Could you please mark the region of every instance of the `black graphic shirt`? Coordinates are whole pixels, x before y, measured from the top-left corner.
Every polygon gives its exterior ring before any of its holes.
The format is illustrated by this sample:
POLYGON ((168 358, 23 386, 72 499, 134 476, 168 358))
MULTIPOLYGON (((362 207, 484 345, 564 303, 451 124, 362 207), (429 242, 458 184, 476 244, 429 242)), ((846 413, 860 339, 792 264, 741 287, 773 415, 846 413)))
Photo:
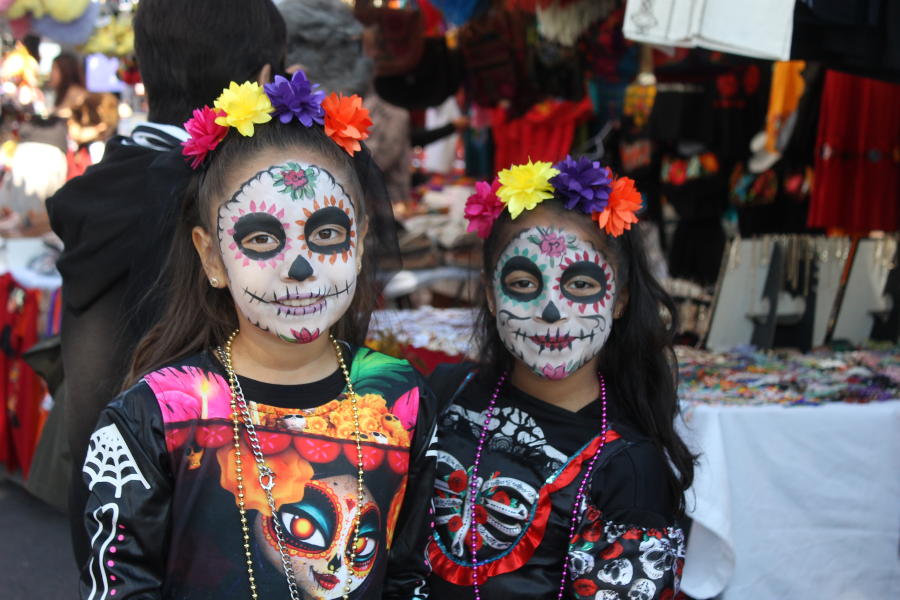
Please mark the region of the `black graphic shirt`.
MULTIPOLYGON (((610 431, 591 478, 586 499, 578 509, 577 527, 570 544, 568 536, 573 505, 585 469, 600 443, 601 408, 598 400, 575 413, 541 401, 507 384, 496 404, 479 466, 474 516, 481 597, 496 600, 522 598, 525 589, 529 598, 556 598, 559 589, 564 557, 568 551, 569 569, 563 598, 580 600, 671 599, 677 592, 684 556, 684 534, 674 522, 677 504, 667 484, 667 464, 662 453, 635 429, 616 417, 614 398, 609 398, 610 431)), ((432 598, 457 600, 472 594, 470 492, 473 461, 492 389, 470 372, 459 386, 449 386, 452 400, 438 422, 437 467, 434 495, 436 528, 428 549, 433 569, 430 585, 432 598)))
MULTIPOLYGON (((361 511, 358 506, 357 480, 358 462, 352 404, 346 397, 341 371, 308 385, 275 385, 239 378, 266 463, 275 473, 275 515, 268 507, 244 428, 240 427, 243 494, 255 581, 260 598, 288 598, 288 590, 272 520, 280 522, 301 598, 328 599, 342 597, 349 577, 354 599, 417 599, 427 597, 427 545, 433 458, 425 454, 433 437, 434 406, 419 377, 409 364, 363 348, 346 352, 358 401, 364 480, 361 511), (359 531, 352 563, 354 516, 359 512, 359 531)), ((203 353, 151 373, 113 402, 103 413, 92 438, 82 474, 91 492, 83 515, 92 550, 81 574, 81 598, 113 600, 132 598, 212 599, 249 597, 250 591, 238 501, 239 496, 230 391, 223 367, 211 354, 203 353)))

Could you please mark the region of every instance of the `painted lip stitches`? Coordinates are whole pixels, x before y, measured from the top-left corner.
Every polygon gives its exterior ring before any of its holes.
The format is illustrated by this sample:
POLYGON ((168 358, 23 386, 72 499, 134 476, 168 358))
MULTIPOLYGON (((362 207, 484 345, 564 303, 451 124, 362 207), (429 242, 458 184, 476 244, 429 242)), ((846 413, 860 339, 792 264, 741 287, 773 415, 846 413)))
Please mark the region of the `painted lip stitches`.
POLYGON ((283 294, 273 291, 270 299, 252 292, 246 288, 242 291, 252 299, 258 302, 275 306, 277 310, 277 316, 308 316, 324 310, 327 306, 327 299, 349 292, 354 283, 347 281, 342 289, 335 285, 333 290, 317 290, 310 292, 291 291, 287 286, 283 294))
POLYGON ((586 340, 593 341, 595 334, 592 330, 586 333, 582 330, 576 335, 562 334, 557 327, 555 333, 549 330, 544 334, 532 334, 530 335, 519 329, 513 334, 518 338, 527 339, 539 347, 539 355, 546 350, 551 351, 561 351, 569 349, 575 341, 586 340))

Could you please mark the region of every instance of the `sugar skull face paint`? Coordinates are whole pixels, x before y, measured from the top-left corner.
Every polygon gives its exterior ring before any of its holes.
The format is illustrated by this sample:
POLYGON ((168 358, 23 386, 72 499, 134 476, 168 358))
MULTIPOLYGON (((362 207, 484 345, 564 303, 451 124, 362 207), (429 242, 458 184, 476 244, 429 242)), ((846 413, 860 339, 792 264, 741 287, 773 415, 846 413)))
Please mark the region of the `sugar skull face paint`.
POLYGON ((322 167, 298 162, 287 162, 261 171, 245 182, 229 201, 218 209, 218 242, 230 283, 230 290, 238 309, 253 325, 286 341, 300 343, 312 342, 334 325, 348 308, 355 290, 357 275, 357 229, 353 202, 335 177, 322 167))
MULTIPOLYGON (((313 481, 306 484, 302 500, 291 504, 283 504, 275 515, 280 521, 298 585, 308 598, 323 600, 341 597, 345 591, 345 583, 350 576, 351 592, 363 583, 371 571, 384 544, 381 528, 381 516, 368 488, 364 488, 364 502, 360 515, 360 531, 353 564, 349 564, 353 541, 354 520, 357 498, 355 477, 342 475, 313 481)), ((256 525, 258 539, 265 539, 267 543, 262 545, 264 554, 274 567, 281 568, 281 559, 271 518, 259 514, 256 525)))
POLYGON ((497 325, 502 340, 508 350, 538 375, 551 379, 564 379, 599 354, 611 331, 616 290, 613 270, 603 253, 574 229, 531 227, 519 233, 504 249, 497 263, 493 278, 497 325))

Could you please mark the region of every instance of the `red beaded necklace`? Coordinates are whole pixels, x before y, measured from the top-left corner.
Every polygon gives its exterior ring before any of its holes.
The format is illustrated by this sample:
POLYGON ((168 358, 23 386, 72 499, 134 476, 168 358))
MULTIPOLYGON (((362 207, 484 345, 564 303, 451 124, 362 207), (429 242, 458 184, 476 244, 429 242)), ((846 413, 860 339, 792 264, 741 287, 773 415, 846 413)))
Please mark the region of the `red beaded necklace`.
MULTIPOLYGON (((478 573, 479 564, 477 560, 477 530, 475 516, 475 508, 478 492, 478 471, 490 423, 499 394, 507 378, 505 371, 500 377, 493 392, 487 408, 477 447, 473 465, 469 494, 470 498, 469 507, 470 538, 472 566, 472 577, 475 600, 481 600, 478 573)), ((574 537, 579 514, 579 510, 585 495, 584 490, 590 478, 596 462, 606 444, 608 427, 607 418, 607 394, 605 380, 602 374, 599 375, 602 415, 600 444, 590 460, 581 480, 571 512, 569 532, 569 544, 574 537)), ((562 573, 557 600, 561 600, 563 597, 569 564, 569 556, 567 551, 563 562, 562 573)))

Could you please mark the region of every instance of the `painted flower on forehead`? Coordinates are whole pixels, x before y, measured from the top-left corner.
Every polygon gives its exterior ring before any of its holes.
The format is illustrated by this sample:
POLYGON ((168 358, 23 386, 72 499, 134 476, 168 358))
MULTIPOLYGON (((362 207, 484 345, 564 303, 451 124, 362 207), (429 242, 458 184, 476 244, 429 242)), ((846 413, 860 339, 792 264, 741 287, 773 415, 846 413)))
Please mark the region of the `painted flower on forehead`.
POLYGON ((531 210, 545 200, 553 197, 553 187, 549 180, 560 173, 548 162, 534 162, 530 160, 527 164, 513 166, 498 173, 498 177, 501 185, 497 193, 498 197, 506 204, 513 219, 517 218, 524 210, 531 210))
POLYGON ((598 225, 610 235, 616 238, 626 230, 630 230, 633 223, 637 223, 638 219, 635 213, 640 209, 642 201, 641 194, 636 188, 632 179, 625 177, 615 179, 607 207, 603 211, 592 214, 592 219, 598 222, 598 225))
POLYGON ((315 187, 318 174, 317 169, 311 166, 305 168, 298 163, 288 162, 284 168, 273 174, 273 185, 277 190, 290 195, 293 200, 299 200, 303 198, 313 199, 315 195, 315 187))
POLYGON ((575 209, 587 214, 602 211, 606 206, 611 191, 612 183, 611 174, 607 168, 601 166, 599 162, 583 157, 576 159, 569 156, 554 167, 559 170, 559 174, 551 179, 551 183, 567 209, 571 210, 575 209))
POLYGON ((183 124, 190 138, 182 143, 183 148, 182 153, 188 157, 192 157, 190 168, 197 170, 206 158, 209 152, 215 149, 228 132, 228 128, 216 123, 217 118, 224 115, 224 112, 206 106, 193 110, 193 117, 183 124))
POLYGON ((272 105, 261 86, 255 82, 245 82, 239 85, 232 81, 228 88, 224 89, 222 93, 214 102, 214 107, 221 110, 224 114, 215 120, 217 124, 236 128, 243 136, 252 136, 254 132, 254 125, 269 122, 271 118, 272 105))
POLYGON ((494 222, 503 210, 504 204, 497 198, 497 191, 500 186, 499 180, 495 179, 491 185, 481 180, 475 184, 476 191, 467 199, 463 216, 470 222, 466 231, 474 233, 481 239, 486 239, 489 235, 494 222))
POLYGON ((372 123, 368 110, 362 106, 362 99, 355 95, 347 97, 340 94, 333 93, 326 97, 322 104, 325 114, 324 125, 326 134, 351 156, 362 148, 359 142, 368 138, 368 130, 372 123))
POLYGON ((264 85, 264 89, 274 109, 274 114, 283 123, 288 123, 295 118, 306 127, 311 127, 314 122, 323 125, 325 113, 321 103, 325 97, 325 93, 319 90, 319 85, 310 83, 303 71, 298 70, 293 75, 290 80, 277 74, 273 82, 264 85))

